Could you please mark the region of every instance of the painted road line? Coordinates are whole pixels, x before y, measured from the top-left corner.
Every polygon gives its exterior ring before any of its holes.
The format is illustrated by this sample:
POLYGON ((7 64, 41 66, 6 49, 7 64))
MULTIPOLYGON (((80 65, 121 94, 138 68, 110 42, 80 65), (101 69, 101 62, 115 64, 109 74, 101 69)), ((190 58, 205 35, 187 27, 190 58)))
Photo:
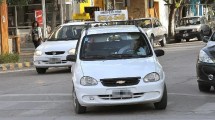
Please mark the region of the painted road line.
POLYGON ((211 95, 205 95, 193 94, 179 93, 168 93, 168 95, 175 95, 182 96, 186 96, 199 97, 208 97, 215 98, 215 96, 211 95))

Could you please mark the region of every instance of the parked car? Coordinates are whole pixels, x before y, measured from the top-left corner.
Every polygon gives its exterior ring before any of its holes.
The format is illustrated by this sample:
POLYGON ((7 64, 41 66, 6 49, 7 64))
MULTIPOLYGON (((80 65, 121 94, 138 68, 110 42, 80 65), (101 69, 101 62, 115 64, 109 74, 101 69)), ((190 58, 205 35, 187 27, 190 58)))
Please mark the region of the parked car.
POLYGON ((72 63, 71 62, 66 60, 66 56, 69 55, 73 54, 75 53, 75 49, 78 39, 80 39, 81 33, 81 32, 86 25, 85 22, 70 22, 72 23, 67 23, 59 26, 53 31, 46 41, 36 48, 34 55, 34 64, 38 73, 38 74, 42 74, 46 73, 46 70, 51 67, 71 67, 72 63))
POLYGON ((122 105, 129 104, 150 103, 154 104, 155 109, 165 109, 167 105, 167 92, 165 82, 165 75, 163 69, 161 65, 156 57, 164 55, 164 50, 154 50, 150 43, 148 38, 145 33, 142 29, 133 25, 121 25, 117 26, 107 26, 95 27, 84 30, 82 34, 81 38, 77 45, 75 55, 68 55, 66 60, 74 62, 72 69, 72 77, 71 77, 73 84, 73 100, 75 111, 77 114, 86 112, 87 107, 94 106, 103 106, 122 105))
POLYGON ((206 18, 201 16, 195 16, 191 17, 185 17, 180 20, 179 24, 175 29, 175 41, 177 42, 181 42, 182 39, 185 39, 188 43, 190 39, 197 38, 198 40, 202 40, 203 36, 203 34, 207 35, 211 34, 212 31, 210 27, 206 18))
POLYGON ((150 39, 150 40, 153 46, 154 44, 155 43, 159 43, 163 48, 166 45, 167 39, 166 40, 167 36, 167 30, 161 23, 157 18, 138 18, 140 19, 135 19, 135 20, 140 27, 143 28, 144 32, 145 30, 147 34, 150 39))
POLYGON ((205 36, 204 39, 205 42, 207 42, 207 45, 201 49, 199 55, 196 67, 197 74, 198 80, 198 86, 200 91, 202 91, 206 92, 210 91, 210 90, 212 86, 215 86, 215 33, 212 33, 214 34, 210 37, 205 36))

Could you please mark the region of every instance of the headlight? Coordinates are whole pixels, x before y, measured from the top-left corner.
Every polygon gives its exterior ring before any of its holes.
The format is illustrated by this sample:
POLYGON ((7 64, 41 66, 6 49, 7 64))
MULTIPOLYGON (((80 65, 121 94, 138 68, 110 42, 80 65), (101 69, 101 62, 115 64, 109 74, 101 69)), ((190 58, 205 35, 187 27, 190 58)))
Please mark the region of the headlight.
POLYGON ((68 53, 70 55, 75 55, 75 51, 77 51, 73 48, 69 50, 68 53))
POLYGON ((197 32, 198 30, 197 29, 193 29, 192 32, 197 32))
POLYGON ((34 53, 34 55, 39 56, 43 55, 42 54, 42 51, 38 50, 37 49, 34 53))
POLYGON ((202 49, 199 54, 199 61, 207 63, 214 63, 214 62, 202 49))
POLYGON ((160 80, 160 75, 158 73, 152 72, 154 73, 151 73, 145 76, 144 80, 143 78, 144 82, 148 83, 149 82, 155 82, 160 80))
POLYGON ((80 84, 84 86, 93 86, 98 84, 97 80, 91 77, 85 76, 86 77, 82 77, 80 81, 80 84))

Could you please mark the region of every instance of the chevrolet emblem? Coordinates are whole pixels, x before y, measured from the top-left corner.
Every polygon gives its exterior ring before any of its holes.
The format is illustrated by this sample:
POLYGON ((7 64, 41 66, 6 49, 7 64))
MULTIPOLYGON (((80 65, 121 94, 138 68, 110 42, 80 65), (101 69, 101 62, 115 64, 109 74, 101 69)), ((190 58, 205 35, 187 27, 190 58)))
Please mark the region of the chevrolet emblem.
POLYGON ((118 81, 115 83, 119 84, 123 84, 127 81, 124 81, 120 80, 122 81, 118 81))
POLYGON ((54 55, 56 55, 56 52, 51 53, 54 55))

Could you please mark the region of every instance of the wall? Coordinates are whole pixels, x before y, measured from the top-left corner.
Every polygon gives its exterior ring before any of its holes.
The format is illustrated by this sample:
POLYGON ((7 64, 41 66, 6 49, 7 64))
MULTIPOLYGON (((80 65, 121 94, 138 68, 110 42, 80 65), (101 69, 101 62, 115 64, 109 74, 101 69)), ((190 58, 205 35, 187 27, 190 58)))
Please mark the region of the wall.
POLYGON ((132 16, 134 18, 140 18, 145 17, 145 11, 146 13, 145 6, 145 2, 147 1, 143 0, 135 0, 135 2, 131 2, 133 1, 131 0, 130 4, 131 5, 127 7, 129 16, 132 16))
POLYGON ((164 27, 165 25, 165 27, 168 31, 168 18, 169 14, 167 13, 169 13, 168 6, 164 5, 166 4, 163 0, 159 0, 159 12, 160 10, 159 14, 160 18, 160 22, 161 22, 164 27))

